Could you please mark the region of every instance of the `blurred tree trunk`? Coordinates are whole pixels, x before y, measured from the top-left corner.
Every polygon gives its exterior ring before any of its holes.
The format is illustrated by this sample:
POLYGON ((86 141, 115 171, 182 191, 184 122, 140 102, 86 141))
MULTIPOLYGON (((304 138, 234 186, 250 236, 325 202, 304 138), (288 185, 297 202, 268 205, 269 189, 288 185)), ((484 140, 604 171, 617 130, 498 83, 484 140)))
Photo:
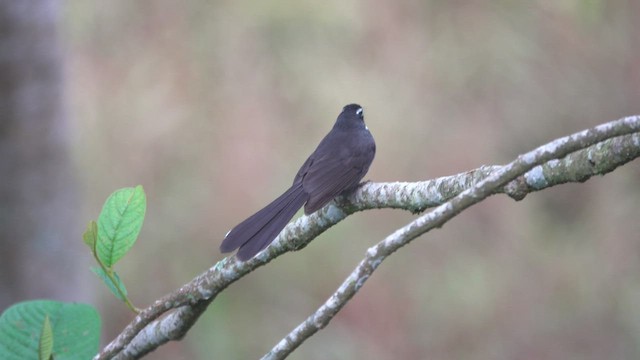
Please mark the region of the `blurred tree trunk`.
POLYGON ((70 142, 68 124, 63 103, 64 88, 61 44, 59 38, 60 2, 56 0, 0 0, 0 311, 15 302, 35 298, 47 298, 63 300, 82 300, 81 285, 82 268, 78 268, 78 253, 82 251, 77 217, 78 211, 76 195, 78 191, 74 178, 69 146, 70 142))

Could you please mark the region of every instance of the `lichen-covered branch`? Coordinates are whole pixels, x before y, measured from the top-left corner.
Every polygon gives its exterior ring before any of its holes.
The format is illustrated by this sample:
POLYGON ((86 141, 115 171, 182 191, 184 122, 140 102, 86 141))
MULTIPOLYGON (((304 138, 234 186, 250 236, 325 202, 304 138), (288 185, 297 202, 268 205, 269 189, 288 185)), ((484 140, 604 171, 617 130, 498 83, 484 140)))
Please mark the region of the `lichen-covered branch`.
MULTIPOLYGON (((359 290, 383 261, 390 255, 416 238, 431 230, 442 226, 462 211, 496 193, 505 185, 532 170, 539 169, 525 177, 525 185, 538 189, 546 186, 556 172, 550 171, 546 174, 543 168, 534 168, 556 158, 562 158, 573 152, 596 144, 601 141, 640 130, 640 117, 631 117, 606 124, 569 136, 553 141, 519 157, 512 162, 498 169, 485 178, 428 213, 419 217, 396 231, 374 246, 368 249, 364 258, 330 298, 315 312, 286 336, 269 352, 261 359, 266 360, 284 359, 307 339, 328 324, 331 320, 359 290), (529 180, 534 180, 533 187, 529 180)), ((552 170, 557 167, 570 168, 572 159, 565 159, 564 166, 558 163, 548 164, 547 170, 552 170)), ((595 165, 590 151, 582 155, 591 166, 595 165)), ((636 147, 640 144, 637 137, 632 137, 631 141, 636 147)), ((584 179, 586 175, 578 177, 571 175, 576 179, 584 179)), ((559 182, 565 181, 561 179, 555 179, 559 182)), ((587 170, 580 173, 589 173, 587 170)))
POLYGON ((435 206, 439 207, 402 228, 368 251, 366 257, 325 305, 278 344, 265 358, 283 358, 310 336, 328 323, 335 314, 357 291, 384 258, 428 230, 440 226, 464 209, 495 193, 505 193, 515 199, 522 199, 528 193, 566 182, 582 182, 594 175, 602 175, 640 156, 640 115, 616 121, 557 140, 519 157, 507 166, 484 166, 468 172, 432 180, 412 183, 366 183, 351 195, 338 198, 311 216, 304 216, 289 224, 269 247, 249 261, 239 262, 232 256, 224 259, 176 291, 165 296, 140 312, 132 322, 109 344, 94 359, 136 359, 169 341, 181 339, 216 296, 228 286, 250 272, 286 252, 303 248, 316 237, 354 212, 377 208, 403 209, 417 213, 435 206))

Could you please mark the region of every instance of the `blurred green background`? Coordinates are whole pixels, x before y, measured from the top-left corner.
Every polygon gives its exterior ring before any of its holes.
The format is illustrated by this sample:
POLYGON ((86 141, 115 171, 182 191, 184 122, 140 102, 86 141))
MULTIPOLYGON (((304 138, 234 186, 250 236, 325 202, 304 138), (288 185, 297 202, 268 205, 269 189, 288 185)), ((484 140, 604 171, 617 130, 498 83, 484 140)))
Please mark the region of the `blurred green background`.
MULTIPOLYGON (((77 280, 77 293, 67 297, 95 304, 103 317, 103 344, 111 340, 133 317, 91 273, 80 281, 73 272, 89 272, 90 257, 80 239, 85 223, 97 216, 106 197, 117 188, 142 184, 148 195, 148 211, 141 237, 130 254, 117 266, 135 304, 143 308, 223 258, 216 249, 226 231, 285 190, 301 164, 332 125, 343 105, 355 101, 364 106, 366 121, 377 142, 378 154, 366 178, 375 181, 417 181, 470 170, 484 164, 501 164, 549 140, 622 116, 640 113, 640 2, 631 0, 463 1, 185 1, 97 1, 69 0, 60 4, 69 140, 81 209, 75 235, 66 246, 82 251, 67 260, 61 276, 77 280)), ((498 195, 461 214, 441 229, 425 235, 390 258, 332 323, 290 356, 296 359, 640 359, 640 166, 636 162, 583 184, 570 184, 535 194, 518 203, 498 195)), ((369 247, 415 217, 401 211, 379 210, 356 214, 321 236, 302 251, 285 255, 226 289, 182 342, 169 343, 150 355, 148 359, 248 359, 260 357, 331 295, 369 247)), ((36 297, 54 297, 44 291, 36 297)))

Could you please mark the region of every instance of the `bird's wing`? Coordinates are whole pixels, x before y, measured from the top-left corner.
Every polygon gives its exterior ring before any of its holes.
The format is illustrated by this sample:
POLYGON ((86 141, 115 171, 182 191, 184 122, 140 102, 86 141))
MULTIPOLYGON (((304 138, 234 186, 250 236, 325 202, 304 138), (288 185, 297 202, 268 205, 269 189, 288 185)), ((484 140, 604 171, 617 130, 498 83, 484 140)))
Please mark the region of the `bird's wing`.
POLYGON ((324 158, 315 159, 308 167, 307 171, 302 180, 304 191, 309 195, 309 199, 305 205, 305 214, 310 214, 321 208, 338 195, 346 190, 356 187, 368 169, 363 168, 362 164, 367 163, 356 157, 351 157, 341 160, 335 157, 322 157, 324 158))

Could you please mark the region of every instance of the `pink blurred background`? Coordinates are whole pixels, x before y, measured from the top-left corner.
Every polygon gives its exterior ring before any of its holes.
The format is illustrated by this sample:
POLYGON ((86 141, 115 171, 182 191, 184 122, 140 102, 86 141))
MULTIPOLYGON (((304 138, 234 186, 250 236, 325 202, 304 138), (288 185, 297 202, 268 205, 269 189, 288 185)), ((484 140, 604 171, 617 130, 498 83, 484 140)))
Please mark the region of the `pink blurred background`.
MULTIPOLYGON (((216 249, 226 231, 286 189, 299 167, 332 125, 343 105, 355 101, 364 106, 367 123, 376 139, 378 152, 367 178, 373 181, 417 181, 466 171, 484 164, 501 164, 547 141, 604 122, 640 112, 640 1, 605 1, 328 1, 315 3, 286 1, 68 1, 58 4, 63 55, 68 144, 79 209, 68 242, 69 258, 58 258, 64 266, 51 270, 71 283, 73 292, 62 295, 44 290, 3 289, 11 303, 37 297, 90 302, 103 316, 103 344, 111 340, 133 317, 88 270, 91 260, 80 239, 86 222, 97 217, 107 195, 121 187, 143 184, 148 197, 147 216, 139 241, 117 267, 136 306, 144 307, 224 258, 216 249)), ((627 359, 640 357, 640 167, 636 161, 606 176, 529 195, 522 203, 497 195, 458 216, 443 228, 423 236, 391 257, 329 326, 299 348, 291 359, 627 359)), ((386 209, 356 214, 321 236, 302 251, 285 255, 225 290, 182 342, 168 344, 150 355, 148 359, 257 359, 311 313, 336 289, 369 247, 415 217, 408 213, 386 209)), ((31 265, 28 255, 12 269, 19 274, 31 265)))

